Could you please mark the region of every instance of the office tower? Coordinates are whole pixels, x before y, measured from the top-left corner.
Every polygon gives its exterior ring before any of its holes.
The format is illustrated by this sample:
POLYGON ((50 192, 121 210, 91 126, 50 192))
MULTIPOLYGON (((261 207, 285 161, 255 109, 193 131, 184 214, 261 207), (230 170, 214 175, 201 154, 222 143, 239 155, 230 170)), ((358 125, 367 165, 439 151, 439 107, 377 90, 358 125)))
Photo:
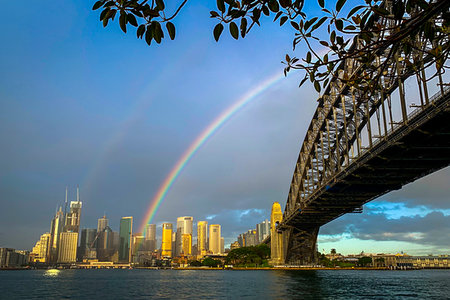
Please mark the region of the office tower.
POLYGON ((156 229, 156 225, 154 224, 147 224, 145 230, 145 249, 148 251, 153 251, 157 249, 156 229))
POLYGON ((50 239, 49 262, 57 262, 58 249, 59 243, 60 235, 63 230, 64 226, 64 214, 61 207, 60 207, 55 216, 52 220, 51 225, 51 229, 50 233, 51 237, 50 239))
POLYGON ((182 217, 178 217, 177 220, 177 227, 175 245, 175 256, 180 256, 183 247, 182 246, 182 238, 183 234, 191 234, 192 237, 193 229, 193 217, 189 216, 184 216, 182 217))
POLYGON ((79 256, 80 260, 87 259, 93 259, 97 258, 97 242, 98 240, 97 235, 97 231, 94 227, 93 229, 82 229, 81 231, 79 252, 79 256))
POLYGON ((48 262, 50 247, 51 234, 50 233, 46 233, 42 235, 41 235, 39 240, 36 243, 31 252, 33 259, 34 262, 41 262, 43 263, 48 262))
POLYGON ((270 235, 270 223, 267 219, 261 223, 257 224, 256 228, 257 236, 257 244, 263 243, 261 242, 270 235))
POLYGON ((132 247, 131 249, 132 243, 132 228, 133 218, 131 217, 123 217, 120 222, 119 239, 120 239, 119 244, 119 262, 127 262, 127 263, 131 262, 131 253, 132 247))
POLYGON ((220 254, 221 251, 220 246, 221 230, 221 226, 217 224, 211 224, 209 227, 209 250, 214 254, 220 254))
POLYGON ((110 227, 106 226, 103 230, 102 232, 98 232, 97 235, 98 235, 97 242, 97 258, 101 261, 110 261, 111 257, 114 253, 114 236, 112 231, 110 227))
POLYGON ((139 252, 144 250, 144 236, 140 233, 138 233, 133 235, 132 252, 133 262, 138 262, 138 257, 140 253, 139 252))
POLYGON ((240 234, 238 237, 237 243, 238 242, 240 246, 241 247, 245 247, 245 238, 244 234, 240 234))
POLYGON ((181 254, 183 254, 186 256, 188 256, 192 254, 192 234, 183 234, 182 237, 182 245, 181 250, 182 248, 181 254))
POLYGON ((60 238, 60 242, 58 254, 58 263, 75 263, 76 261, 77 253, 78 237, 78 233, 76 232, 62 232, 60 238))
POLYGON ((220 253, 223 254, 225 253, 224 240, 224 239, 222 236, 220 239, 220 253))
POLYGON ((70 209, 69 213, 67 213, 65 222, 65 226, 64 231, 70 232, 74 232, 79 233, 80 219, 81 213, 82 203, 80 200, 79 188, 77 185, 77 201, 71 201, 70 204, 70 209))
POLYGON ((257 244, 257 237, 256 230, 248 230, 248 232, 243 234, 244 235, 245 245, 246 247, 251 246, 256 246, 257 244))
POLYGON ((104 230, 108 225, 108 220, 105 215, 102 218, 98 219, 97 233, 98 231, 99 233, 104 231, 104 230))
POLYGON ((197 251, 198 255, 206 255, 207 249, 208 251, 207 244, 207 240, 208 232, 207 228, 208 222, 206 221, 199 221, 197 224, 197 251))
POLYGON ((161 247, 162 253, 161 252, 162 257, 172 257, 172 224, 170 223, 163 223, 162 228, 162 243, 161 247))

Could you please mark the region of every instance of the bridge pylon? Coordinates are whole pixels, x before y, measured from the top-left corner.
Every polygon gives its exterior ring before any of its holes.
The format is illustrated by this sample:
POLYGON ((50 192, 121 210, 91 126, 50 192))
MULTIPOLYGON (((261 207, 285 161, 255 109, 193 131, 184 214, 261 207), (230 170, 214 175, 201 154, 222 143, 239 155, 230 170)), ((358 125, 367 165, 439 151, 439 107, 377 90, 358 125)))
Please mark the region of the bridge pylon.
POLYGON ((274 202, 272 206, 271 213, 271 221, 270 228, 271 242, 270 240, 271 256, 270 263, 273 265, 280 265, 285 263, 284 254, 284 243, 283 232, 278 229, 278 225, 282 222, 283 216, 282 210, 279 202, 274 202))

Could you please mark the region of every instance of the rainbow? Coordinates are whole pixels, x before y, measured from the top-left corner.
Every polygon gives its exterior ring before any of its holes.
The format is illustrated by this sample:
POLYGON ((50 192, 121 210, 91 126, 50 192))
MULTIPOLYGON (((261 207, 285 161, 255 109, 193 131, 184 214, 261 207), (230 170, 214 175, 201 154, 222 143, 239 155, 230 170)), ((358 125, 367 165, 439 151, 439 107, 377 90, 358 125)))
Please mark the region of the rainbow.
POLYGON ((146 224, 150 224, 163 200, 180 173, 193 156, 206 141, 227 121, 236 113, 263 92, 284 77, 282 73, 277 73, 255 86, 220 114, 213 122, 209 124, 193 142, 180 158, 165 179, 152 199, 140 228, 140 232, 145 232, 146 224))

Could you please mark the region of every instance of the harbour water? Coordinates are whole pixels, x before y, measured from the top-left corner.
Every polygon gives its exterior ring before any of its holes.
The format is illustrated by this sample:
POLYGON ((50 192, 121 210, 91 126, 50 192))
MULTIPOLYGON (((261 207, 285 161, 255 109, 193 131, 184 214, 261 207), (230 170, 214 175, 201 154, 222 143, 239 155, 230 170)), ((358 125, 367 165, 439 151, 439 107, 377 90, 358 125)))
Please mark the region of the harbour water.
POLYGON ((105 270, 46 270, 0 271, 0 299, 123 299, 233 299, 237 298, 258 299, 410 299, 450 299, 450 270, 379 271, 375 270, 316 270, 312 271, 276 270, 265 271, 254 270, 250 271, 226 270, 105 270))

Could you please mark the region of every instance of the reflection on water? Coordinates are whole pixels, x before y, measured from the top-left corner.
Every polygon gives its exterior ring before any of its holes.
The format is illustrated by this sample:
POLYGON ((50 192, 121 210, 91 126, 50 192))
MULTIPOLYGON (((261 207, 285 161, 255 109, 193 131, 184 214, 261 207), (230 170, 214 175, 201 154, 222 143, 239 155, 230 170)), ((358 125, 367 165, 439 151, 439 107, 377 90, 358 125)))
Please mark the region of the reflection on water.
POLYGON ((57 277, 61 271, 57 269, 49 269, 45 271, 43 275, 47 277, 57 277))
POLYGON ((200 270, 189 270, 183 271, 169 270, 52 270, 0 271, 0 299, 39 299, 50 298, 95 299, 99 298, 116 299, 132 298, 137 299, 232 299, 236 298, 259 299, 396 299, 400 298, 435 299, 447 299, 450 288, 450 270, 387 271, 329 270, 297 270, 250 271, 230 270, 226 271, 200 270))

